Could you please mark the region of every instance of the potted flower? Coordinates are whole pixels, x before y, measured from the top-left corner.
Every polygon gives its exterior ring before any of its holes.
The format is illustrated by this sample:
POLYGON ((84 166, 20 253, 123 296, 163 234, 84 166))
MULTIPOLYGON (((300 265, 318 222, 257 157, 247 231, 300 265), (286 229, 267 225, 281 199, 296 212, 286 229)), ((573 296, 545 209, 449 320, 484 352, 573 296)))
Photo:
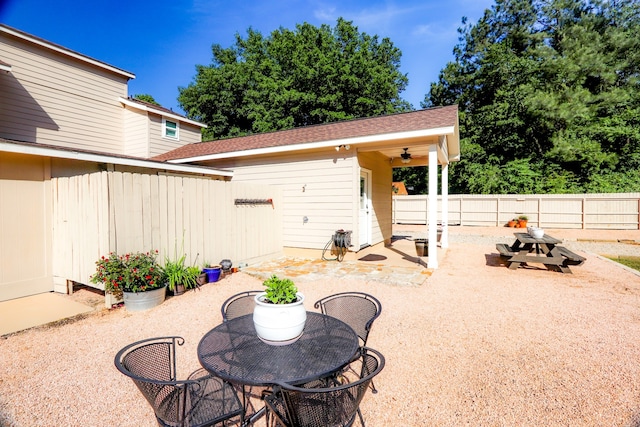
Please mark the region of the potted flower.
POLYGON ((103 256, 96 262, 96 272, 90 279, 92 283, 103 283, 105 292, 111 294, 117 299, 123 299, 128 311, 140 311, 148 309, 160 304, 164 301, 166 292, 163 269, 156 262, 158 250, 144 253, 139 252, 122 255, 112 252, 107 257, 103 256))
POLYGON ((254 297, 256 305, 254 309, 253 319, 258 337, 266 343, 274 345, 285 345, 296 341, 302 333, 306 320, 306 310, 303 305, 304 295, 298 291, 293 281, 273 275, 262 283, 267 289, 254 297))
POLYGON ((518 228, 527 228, 528 217, 525 215, 520 215, 518 218, 518 228))
POLYGON ((512 228, 516 227, 518 223, 518 219, 516 218, 512 218, 514 219, 509 220, 507 224, 507 226, 512 228))
POLYGON ((164 271, 166 277, 168 289, 174 293, 174 295, 181 295, 184 291, 195 287, 198 285, 197 280, 200 274, 200 270, 198 267, 185 265, 186 253, 176 260, 165 258, 164 271))

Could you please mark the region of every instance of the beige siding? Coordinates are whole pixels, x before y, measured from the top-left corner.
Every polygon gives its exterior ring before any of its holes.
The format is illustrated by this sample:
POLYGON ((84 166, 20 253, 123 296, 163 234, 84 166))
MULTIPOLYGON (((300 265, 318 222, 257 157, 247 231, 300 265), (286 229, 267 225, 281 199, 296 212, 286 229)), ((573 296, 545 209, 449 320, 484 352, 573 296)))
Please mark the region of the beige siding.
POLYGON ((146 112, 126 107, 123 111, 124 135, 124 155, 134 156, 146 158, 150 157, 149 152, 149 121, 146 112))
POLYGON ((48 159, 3 153, 0 156, 0 301, 53 290, 52 274, 50 258, 51 252, 50 187, 48 159))
POLYGON ((159 250, 161 261, 180 252, 183 245, 189 263, 200 265, 206 263, 218 263, 223 259, 231 259, 236 266, 243 262, 250 263, 282 254, 282 198, 279 190, 260 184, 247 185, 203 178, 112 172, 101 172, 72 177, 52 178, 54 200, 53 223, 54 228, 53 275, 58 278, 89 284, 90 277, 95 271, 95 260, 112 251, 119 253, 159 250), (235 199, 273 199, 274 205, 235 205, 235 199))
POLYGON ((283 193, 284 213, 284 246, 314 249, 322 249, 337 229, 357 231, 357 213, 358 191, 353 179, 358 172, 355 150, 345 153, 320 153, 300 155, 286 154, 275 157, 249 160, 232 164, 217 162, 216 167, 231 167, 234 171, 234 182, 269 184, 281 188, 283 193))
POLYGON ((123 153, 122 107, 117 98, 127 95, 127 78, 108 71, 0 33, 0 58, 12 65, 11 73, 0 73, 0 137, 60 146, 116 153, 123 153))
POLYGON ((150 149, 150 158, 189 144, 201 142, 201 131, 200 127, 195 126, 181 122, 179 124, 179 140, 162 137, 162 118, 159 116, 151 116, 150 149))

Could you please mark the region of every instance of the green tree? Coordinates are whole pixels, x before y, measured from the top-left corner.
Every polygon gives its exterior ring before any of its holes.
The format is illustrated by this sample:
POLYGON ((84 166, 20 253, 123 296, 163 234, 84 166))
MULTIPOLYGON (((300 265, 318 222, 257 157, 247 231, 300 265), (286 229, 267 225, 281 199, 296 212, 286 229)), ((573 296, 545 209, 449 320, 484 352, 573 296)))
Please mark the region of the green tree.
POLYGON ((154 105, 161 106, 154 98, 154 97, 148 94, 137 94, 132 96, 134 97, 132 98, 149 103, 154 105))
POLYGON ((389 39, 362 33, 350 22, 339 18, 334 29, 327 25, 316 27, 306 23, 297 25, 295 30, 280 28, 267 37, 249 28, 244 39, 237 33, 235 44, 227 49, 217 44, 212 45, 213 60, 210 66, 198 65, 193 83, 179 89, 179 104, 190 118, 206 123, 209 127, 204 132, 204 137, 208 139, 278 130, 307 125, 380 115, 412 109, 410 104, 399 97, 408 82, 407 76, 399 72, 401 52, 389 39))
POLYGON ((460 42, 454 49, 455 61, 446 65, 422 102, 423 107, 458 103, 460 110, 462 161, 450 167, 452 191, 477 193, 570 192, 607 192, 632 191, 640 186, 640 41, 640 4, 639 0, 619 1, 579 0, 498 0, 475 25, 465 25, 459 29, 460 42))

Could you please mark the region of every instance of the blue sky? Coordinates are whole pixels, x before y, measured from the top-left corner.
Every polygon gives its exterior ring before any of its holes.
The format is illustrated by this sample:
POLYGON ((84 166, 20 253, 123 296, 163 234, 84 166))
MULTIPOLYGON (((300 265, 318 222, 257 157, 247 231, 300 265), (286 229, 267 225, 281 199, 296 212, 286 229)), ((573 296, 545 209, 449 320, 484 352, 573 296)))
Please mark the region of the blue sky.
POLYGON ((178 87, 186 87, 194 80, 196 64, 207 65, 211 63, 211 45, 215 43, 227 48, 234 43, 236 32, 244 36, 249 26, 265 35, 280 27, 294 29, 296 24, 306 22, 316 26, 327 24, 333 27, 339 17, 352 21, 360 32, 389 38, 402 51, 401 72, 408 74, 409 84, 401 96, 418 109, 431 83, 437 80, 439 71, 453 58, 452 50, 457 42, 457 30, 464 15, 474 24, 495 0, 398 0, 394 1, 360 0, 355 1, 311 0, 249 1, 185 0, 128 1, 116 0, 0 0, 0 22, 136 74, 136 78, 129 82, 129 95, 145 93, 153 96, 160 104, 177 112, 182 112, 177 103, 178 87))

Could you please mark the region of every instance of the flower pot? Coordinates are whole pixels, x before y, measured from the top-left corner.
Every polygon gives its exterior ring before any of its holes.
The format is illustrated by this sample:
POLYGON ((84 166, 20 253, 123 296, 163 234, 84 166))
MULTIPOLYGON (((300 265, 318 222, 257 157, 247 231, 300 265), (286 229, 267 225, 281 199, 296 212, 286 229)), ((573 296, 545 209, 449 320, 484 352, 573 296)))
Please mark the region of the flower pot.
POLYGON ((515 228, 517 224, 517 221, 515 220, 510 220, 511 221, 508 221, 507 225, 509 226, 507 227, 515 228))
POLYGON ((306 320, 306 310, 303 304, 304 300, 304 294, 297 292, 297 301, 287 304, 273 304, 265 301, 266 293, 262 292, 254 297, 256 305, 254 309, 253 318, 254 324, 258 337, 264 342, 271 345, 286 345, 294 342, 302 335, 306 320))
POLYGON ((172 291, 174 296, 182 295, 185 291, 185 288, 183 284, 177 284, 172 291))
POLYGON ((133 312, 144 311, 160 305, 165 300, 166 294, 166 288, 164 285, 163 287, 142 292, 123 292, 124 305, 127 311, 133 312))
POLYGON ((428 239, 415 239, 414 242, 415 242, 416 252, 418 257, 421 257, 428 256, 428 239))
POLYGON ((208 267, 203 269, 203 271, 207 276, 207 282, 210 283, 216 282, 219 280, 221 271, 220 265, 215 267, 208 267))

